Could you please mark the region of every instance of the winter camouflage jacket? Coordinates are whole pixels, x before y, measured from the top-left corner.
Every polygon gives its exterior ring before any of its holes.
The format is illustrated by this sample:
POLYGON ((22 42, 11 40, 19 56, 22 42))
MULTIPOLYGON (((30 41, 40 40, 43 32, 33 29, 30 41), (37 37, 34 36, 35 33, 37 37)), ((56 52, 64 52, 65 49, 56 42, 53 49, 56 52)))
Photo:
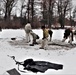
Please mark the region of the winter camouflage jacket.
POLYGON ((48 29, 44 29, 43 32, 43 39, 45 38, 49 38, 47 37, 49 36, 48 29))
POLYGON ((25 25, 25 29, 26 33, 30 33, 31 29, 32 31, 30 23, 29 23, 25 25))

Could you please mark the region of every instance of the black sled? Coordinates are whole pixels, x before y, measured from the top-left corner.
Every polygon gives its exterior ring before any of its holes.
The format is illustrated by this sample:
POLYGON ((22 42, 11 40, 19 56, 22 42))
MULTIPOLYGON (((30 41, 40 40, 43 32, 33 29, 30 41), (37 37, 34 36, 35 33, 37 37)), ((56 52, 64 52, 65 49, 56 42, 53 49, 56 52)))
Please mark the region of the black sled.
POLYGON ((52 63, 44 61, 35 61, 32 59, 27 59, 26 61, 25 59, 23 66, 24 66, 24 70, 28 70, 36 73, 38 72, 42 72, 43 73, 49 69, 55 69, 56 70, 63 69, 63 65, 59 64, 52 63))
MULTIPOLYGON (((32 59, 27 59, 22 62, 20 62, 16 61, 14 56, 10 58, 13 58, 18 66, 21 65, 25 68, 23 69, 26 70, 31 71, 35 73, 39 72, 43 73, 49 69, 55 69, 56 70, 63 69, 63 65, 62 64, 58 64, 45 61, 35 61, 32 59)), ((23 72, 23 71, 22 70, 22 72, 23 72)))

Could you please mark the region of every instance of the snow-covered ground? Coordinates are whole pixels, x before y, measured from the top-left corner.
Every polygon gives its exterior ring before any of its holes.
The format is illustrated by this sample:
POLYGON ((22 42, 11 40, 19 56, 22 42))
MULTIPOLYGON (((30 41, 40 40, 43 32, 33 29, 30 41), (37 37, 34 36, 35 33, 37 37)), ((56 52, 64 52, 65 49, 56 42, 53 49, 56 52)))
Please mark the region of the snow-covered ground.
MULTIPOLYGON (((51 75, 55 74, 60 75, 66 75, 70 74, 71 75, 76 74, 76 59, 75 61, 76 57, 76 48, 72 48, 68 50, 64 48, 60 49, 62 48, 56 49, 51 49, 51 48, 48 50, 39 49, 40 45, 30 46, 29 45, 25 43, 25 39, 26 35, 24 30, 22 29, 12 30, 14 29, 3 29, 1 33, 0 31, 0 75, 4 75, 6 72, 7 71, 11 69, 16 68, 17 70, 18 66, 15 63, 13 59, 9 57, 8 56, 8 55, 13 56, 17 57, 16 58, 16 60, 20 61, 24 61, 25 59, 32 58, 35 60, 39 60, 40 62, 40 60, 44 61, 48 61, 54 63, 63 64, 63 68, 62 70, 58 70, 50 69, 48 70, 44 73, 39 73, 41 72, 37 73, 38 74, 32 72, 24 70, 27 72, 25 73, 21 73, 23 72, 17 71, 22 75, 49 75, 47 74, 51 75), (14 37, 17 38, 17 39, 13 41, 13 40, 10 39, 14 37), (21 43, 23 44, 20 44, 21 43)), ((56 39, 61 41, 63 37, 64 30, 60 30, 62 29, 58 30, 53 30, 53 35, 52 39, 53 38, 52 40, 55 40, 56 39)), ((42 30, 38 29, 39 30, 32 30, 41 37, 40 38, 41 40, 42 36, 42 30)), ((22 70, 23 68, 21 67, 20 69, 22 70)))

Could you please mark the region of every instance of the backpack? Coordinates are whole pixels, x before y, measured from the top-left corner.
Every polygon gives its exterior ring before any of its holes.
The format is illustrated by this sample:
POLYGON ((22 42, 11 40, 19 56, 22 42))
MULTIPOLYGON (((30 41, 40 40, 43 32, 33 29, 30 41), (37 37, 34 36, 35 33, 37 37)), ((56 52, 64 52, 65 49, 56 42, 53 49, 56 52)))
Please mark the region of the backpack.
POLYGON ((53 32, 50 30, 48 30, 48 32, 51 36, 53 32))

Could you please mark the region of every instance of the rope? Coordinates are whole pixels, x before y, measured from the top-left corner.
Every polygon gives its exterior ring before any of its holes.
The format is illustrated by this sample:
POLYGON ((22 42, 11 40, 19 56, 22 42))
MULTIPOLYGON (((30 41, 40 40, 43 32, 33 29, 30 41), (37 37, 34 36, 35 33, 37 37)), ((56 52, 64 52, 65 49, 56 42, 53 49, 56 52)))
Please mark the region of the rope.
POLYGON ((26 72, 19 69, 19 65, 23 65, 21 63, 23 62, 19 62, 15 60, 15 56, 11 56, 7 55, 8 57, 13 58, 13 59, 16 63, 17 66, 18 64, 18 70, 21 72, 26 73, 26 72))
POLYGON ((26 73, 26 72, 19 69, 19 65, 21 64, 18 64, 18 70, 21 72, 26 73))

